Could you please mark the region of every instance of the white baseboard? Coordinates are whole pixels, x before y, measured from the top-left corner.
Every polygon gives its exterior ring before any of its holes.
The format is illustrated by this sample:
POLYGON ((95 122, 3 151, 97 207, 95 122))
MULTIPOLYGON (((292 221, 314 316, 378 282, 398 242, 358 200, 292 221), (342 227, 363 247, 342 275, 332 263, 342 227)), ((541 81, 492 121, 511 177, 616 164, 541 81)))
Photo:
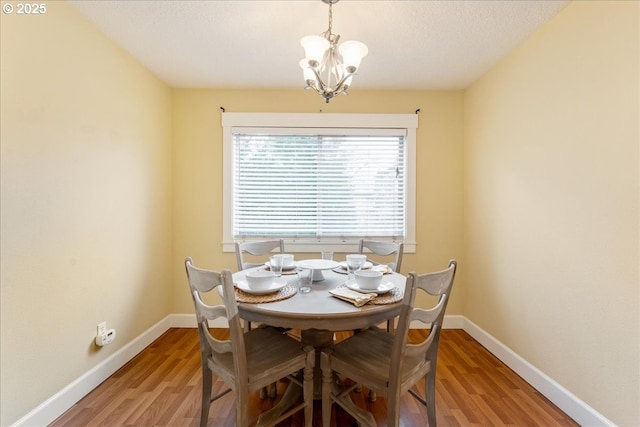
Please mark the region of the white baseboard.
MULTIPOLYGON (((38 406, 12 425, 12 427, 43 426, 48 425, 139 353, 170 328, 196 328, 196 322, 194 314, 172 314, 161 320, 135 339, 38 406)), ((532 365, 474 323, 463 316, 445 316, 443 329, 463 329, 495 356, 512 369, 557 406, 582 426, 589 427, 615 427, 614 423, 607 419, 541 371, 532 365)), ((223 321, 210 323, 211 327, 227 327, 227 323, 223 321)))
POLYGON ((47 426, 119 369, 159 337, 171 327, 171 314, 154 325, 103 361, 68 385, 17 421, 11 426, 18 427, 47 426))
POLYGON ((463 317, 463 329, 490 352, 494 355, 574 420, 583 427, 615 427, 615 424, 596 411, 572 393, 496 339, 470 320, 463 317))
POLYGON ((443 329, 463 329, 464 321, 464 317, 460 315, 445 315, 443 322, 443 329))

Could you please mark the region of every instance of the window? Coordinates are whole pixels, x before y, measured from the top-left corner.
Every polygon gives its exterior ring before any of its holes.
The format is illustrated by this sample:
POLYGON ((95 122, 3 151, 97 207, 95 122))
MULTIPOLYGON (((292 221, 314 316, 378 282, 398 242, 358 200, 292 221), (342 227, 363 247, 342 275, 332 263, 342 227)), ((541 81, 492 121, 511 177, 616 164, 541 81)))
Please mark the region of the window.
POLYGON ((405 242, 405 250, 411 251, 414 241, 415 168, 414 163, 416 115, 295 114, 223 113, 225 170, 224 224, 225 250, 233 250, 233 241, 284 237, 289 251, 319 251, 318 245, 333 247, 337 251, 352 251, 361 237, 405 242))

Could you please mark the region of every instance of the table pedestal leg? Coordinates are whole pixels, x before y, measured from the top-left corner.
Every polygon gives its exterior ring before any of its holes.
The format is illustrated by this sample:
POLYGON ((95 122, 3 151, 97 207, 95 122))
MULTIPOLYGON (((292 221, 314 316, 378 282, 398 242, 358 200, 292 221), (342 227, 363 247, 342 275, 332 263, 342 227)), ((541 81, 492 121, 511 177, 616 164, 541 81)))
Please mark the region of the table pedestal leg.
MULTIPOLYGON (((314 400, 322 400, 322 377, 321 358, 322 350, 332 346, 334 337, 334 333, 327 330, 310 329, 301 331, 302 342, 315 348, 316 352, 316 361, 314 371, 314 400)), ((332 385, 333 400, 340 402, 340 405, 362 425, 375 425, 375 422, 370 412, 356 406, 351 399, 348 391, 356 386, 346 389, 344 388, 341 381, 337 376, 333 376, 332 385)), ((263 413, 259 416, 257 426, 266 425, 276 420, 296 403, 302 397, 302 389, 298 384, 291 382, 288 386, 281 400, 271 409, 263 413)))
MULTIPOLYGON (((349 393, 360 385, 356 384, 346 388, 339 377, 330 370, 330 356, 326 353, 321 354, 321 368, 323 371, 323 380, 324 384, 327 388, 323 394, 323 405, 322 410, 323 420, 330 420, 331 410, 331 404, 326 403, 337 403, 356 420, 359 426, 375 427, 376 423, 372 413, 355 405, 349 394, 349 393)), ((328 425, 328 422, 323 424, 328 425)))
MULTIPOLYGON (((334 333, 330 331, 324 330, 311 329, 301 331, 301 338, 302 342, 315 348, 316 352, 316 361, 314 369, 314 399, 319 401, 322 397, 322 372, 320 366, 320 356, 322 349, 329 347, 333 344, 333 339, 334 333)), ((282 398, 277 405, 259 416, 257 426, 267 425, 275 421, 301 398, 302 394, 302 389, 298 384, 291 382, 284 393, 282 398)))
POLYGON ((320 355, 323 349, 331 347, 333 343, 334 332, 326 330, 308 329, 310 330, 301 330, 301 336, 302 342, 307 345, 311 345, 315 350, 316 362, 314 370, 314 399, 319 400, 322 398, 322 374, 320 366, 320 355))
POLYGON ((259 415, 256 427, 272 425, 286 412, 296 404, 301 398, 302 394, 302 387, 292 381, 288 386, 278 404, 269 410, 259 415))

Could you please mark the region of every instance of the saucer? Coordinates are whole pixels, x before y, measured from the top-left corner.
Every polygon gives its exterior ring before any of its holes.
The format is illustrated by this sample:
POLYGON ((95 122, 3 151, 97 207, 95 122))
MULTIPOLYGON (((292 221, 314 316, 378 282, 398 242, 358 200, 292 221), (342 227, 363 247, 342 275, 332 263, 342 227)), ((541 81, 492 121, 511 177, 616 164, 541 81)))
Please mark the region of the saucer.
POLYGON ((302 260, 297 263, 298 267, 306 269, 319 270, 327 270, 335 268, 339 266, 338 262, 332 260, 312 259, 308 259, 306 260, 302 260))
POLYGON ((273 293, 278 291, 286 286, 287 286, 287 281, 283 279, 279 279, 275 278, 269 287, 261 290, 251 289, 245 280, 240 280, 236 282, 236 287, 244 292, 251 294, 258 295, 273 293))
MULTIPOLYGON (((296 262, 294 262, 294 264, 290 266, 283 267, 283 271, 290 271, 296 269, 296 262)), ((267 261, 265 264, 266 267, 270 269, 270 261, 267 261)))
POLYGON ((396 286, 392 282, 384 281, 375 289, 361 289, 355 280, 348 280, 345 284, 349 289, 363 293, 374 293, 381 294, 386 293, 392 290, 396 286))
MULTIPOLYGON (((372 262, 366 261, 363 266, 362 269, 369 269, 373 267, 373 264, 371 263, 372 262)), ((347 263, 346 261, 343 261, 338 264, 340 264, 340 268, 346 271, 348 270, 347 263)))

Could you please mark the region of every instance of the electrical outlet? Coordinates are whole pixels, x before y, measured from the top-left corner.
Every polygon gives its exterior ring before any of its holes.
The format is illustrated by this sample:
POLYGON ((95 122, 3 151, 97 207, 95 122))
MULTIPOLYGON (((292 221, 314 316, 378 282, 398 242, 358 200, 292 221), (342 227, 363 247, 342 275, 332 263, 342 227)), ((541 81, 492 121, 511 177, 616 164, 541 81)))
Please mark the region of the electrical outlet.
POLYGON ((109 344, 114 341, 116 334, 116 330, 112 329, 106 332, 106 333, 101 335, 97 335, 95 341, 97 346, 104 346, 109 344))
POLYGON ((102 322, 97 325, 97 335, 100 336, 106 334, 107 330, 107 326, 106 321, 104 322, 102 322))

